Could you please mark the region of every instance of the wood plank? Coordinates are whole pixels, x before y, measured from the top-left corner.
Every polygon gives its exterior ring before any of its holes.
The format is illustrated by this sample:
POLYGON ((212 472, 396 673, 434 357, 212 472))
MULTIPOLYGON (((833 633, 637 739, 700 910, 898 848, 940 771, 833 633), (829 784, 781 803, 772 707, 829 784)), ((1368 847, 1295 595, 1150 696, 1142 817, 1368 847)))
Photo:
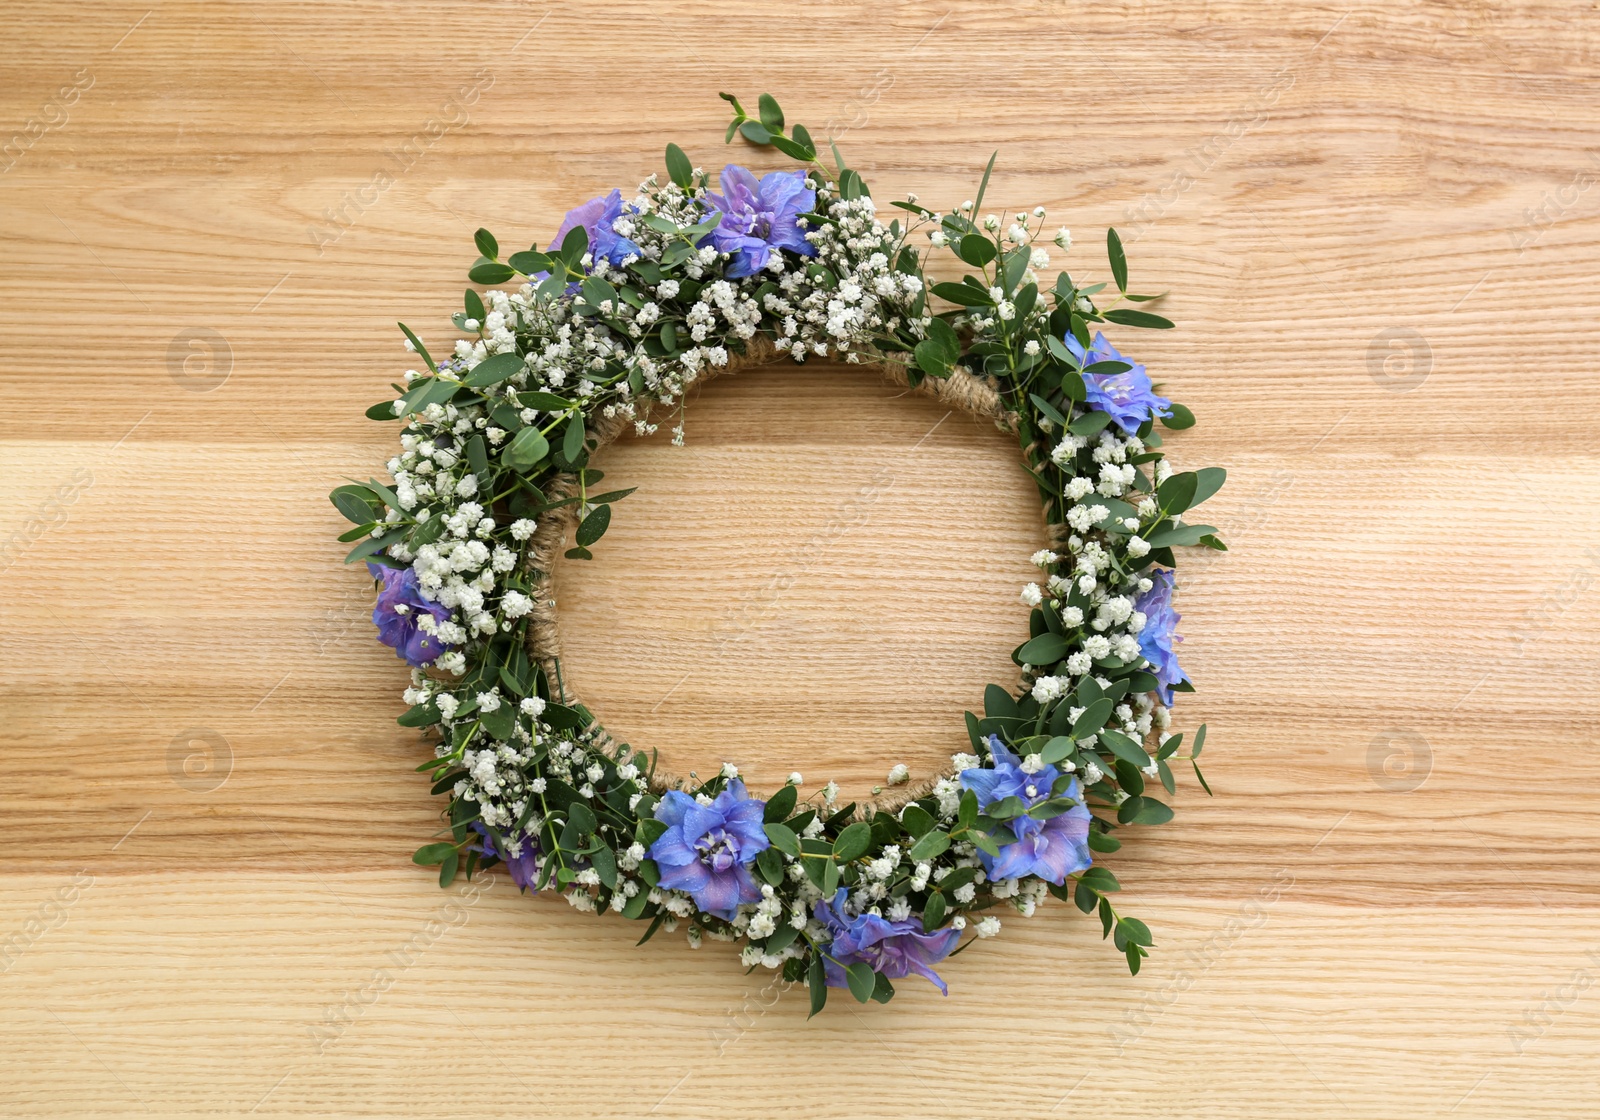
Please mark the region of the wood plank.
MULTIPOLYGON (((1600 768, 1591 698, 1600 682, 1597 408, 1600 27, 1569 5, 1108 4, 654 5, 112 5, 80 10, 13 0, 0 39, 0 373, 15 420, 0 435, 0 759, 0 1113, 84 1117, 210 1111, 264 1115, 1046 1115, 1590 1117, 1600 1040, 1600 768), (1044 205, 1075 232, 1073 274, 1102 273, 1101 229, 1122 229, 1136 287, 1166 291, 1173 333, 1117 336, 1202 422, 1170 443, 1180 465, 1226 465, 1231 480, 1207 511, 1234 548, 1183 573, 1183 659, 1199 686, 1179 722, 1208 722, 1209 800, 1189 784, 1170 827, 1140 831, 1109 861, 1159 942, 1140 977, 1128 977, 1092 922, 1055 902, 949 964, 950 998, 906 984, 890 1007, 839 1005, 807 1024, 803 1000, 674 935, 636 949, 637 929, 494 885, 469 904, 408 862, 438 814, 413 768, 425 749, 392 722, 405 671, 370 635, 362 574, 341 567, 329 487, 382 465, 393 433, 360 417, 405 366, 395 320, 442 341, 482 224, 508 245, 547 240, 568 206, 656 169, 669 138, 709 167, 763 155, 720 145, 723 88, 751 97, 765 87, 819 134, 829 128, 883 200, 913 190, 938 207, 966 197, 994 149, 996 207, 1044 205), (1066 1060, 995 1062, 996 1047, 1035 1039, 1066 1060)), ((603 464, 619 484, 638 484, 593 565, 561 571, 569 670, 619 731, 693 767, 735 756, 762 782, 794 770, 869 791, 893 760, 936 767, 982 684, 1005 673, 1024 618, 1014 598, 1040 527, 1003 436, 838 368, 752 372, 709 387, 690 407, 688 447, 626 441, 603 464)))

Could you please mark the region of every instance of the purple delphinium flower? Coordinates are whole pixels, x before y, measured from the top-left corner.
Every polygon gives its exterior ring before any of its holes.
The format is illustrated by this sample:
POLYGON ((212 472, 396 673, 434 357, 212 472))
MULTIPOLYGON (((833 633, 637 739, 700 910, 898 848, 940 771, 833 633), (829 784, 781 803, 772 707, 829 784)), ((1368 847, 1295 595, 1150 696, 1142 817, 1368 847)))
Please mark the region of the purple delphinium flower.
POLYGON ((481 843, 473 846, 482 856, 501 859, 513 883, 520 889, 537 890, 539 848, 535 839, 525 833, 518 838, 519 853, 514 855, 495 841, 486 828, 479 822, 473 822, 472 827, 482 838, 481 843))
POLYGON ((1066 346, 1083 367, 1108 360, 1129 364, 1131 368, 1120 373, 1102 374, 1089 373, 1083 375, 1086 391, 1086 403, 1090 408, 1108 413, 1125 432, 1132 433, 1153 415, 1164 417, 1170 415, 1170 400, 1156 395, 1145 367, 1122 355, 1098 331, 1087 351, 1070 331, 1063 338, 1066 346))
POLYGON ((648 855, 658 864, 660 888, 687 891, 701 910, 731 922, 740 904, 758 902, 763 896, 747 865, 771 844, 763 828, 765 801, 749 798, 742 781, 734 780, 707 806, 680 791, 668 791, 654 809, 654 817, 669 827, 651 846, 648 855))
POLYGON ((422 596, 413 567, 398 569, 368 561, 367 567, 372 576, 382 582, 372 620, 378 628, 380 642, 395 649, 398 656, 414 667, 429 663, 450 648, 433 634, 426 633, 417 625, 421 615, 428 614, 441 623, 451 618, 449 609, 422 596))
POLYGON ((726 275, 730 279, 752 276, 766 266, 774 249, 789 249, 803 256, 815 256, 818 250, 806 240, 799 216, 813 210, 816 192, 807 186, 805 172, 770 172, 758 181, 746 167, 727 165, 719 178, 724 194, 707 193, 707 200, 723 217, 709 236, 710 243, 720 252, 734 254, 726 275))
POLYGON ((833 987, 847 987, 846 966, 863 961, 892 981, 914 973, 926 977, 945 995, 948 987, 930 967, 953 951, 961 932, 949 927, 930 933, 924 932, 919 918, 893 921, 871 914, 848 917, 844 907, 849 891, 841 886, 830 905, 817 901, 813 914, 833 936, 823 960, 827 984, 833 987))
POLYGON ((1151 573, 1152 587, 1136 598, 1133 610, 1144 613, 1147 623, 1137 636, 1141 652, 1150 663, 1151 670, 1159 682, 1158 694, 1163 704, 1170 706, 1173 701, 1172 686, 1187 680, 1178 663, 1174 645, 1183 639, 1174 631, 1181 616, 1173 609, 1171 601, 1175 585, 1172 571, 1160 570, 1151 573))
POLYGON ((616 233, 612 225, 622 214, 624 209, 619 189, 614 189, 607 195, 594 198, 568 212, 550 244, 549 251, 555 251, 560 249, 568 233, 581 225, 587 231, 589 250, 593 260, 603 260, 612 265, 620 265, 629 256, 640 257, 643 251, 635 242, 616 233))
MULTIPOLYGON (((1016 879, 1031 874, 1060 886, 1068 876, 1087 869, 1093 861, 1087 843, 1091 814, 1082 801, 1078 783, 1074 777, 1063 795, 1077 801, 1069 810, 1043 821, 1024 814, 1006 823, 1019 839, 1000 848, 998 857, 979 851, 980 860, 990 879, 1016 879)), ((1012 795, 1017 797, 1029 808, 1051 798, 1053 785, 1062 774, 1054 765, 1045 765, 1033 773, 1023 770, 1020 759, 995 736, 991 735, 988 740, 993 765, 961 771, 961 787, 975 791, 980 811, 1012 795)))

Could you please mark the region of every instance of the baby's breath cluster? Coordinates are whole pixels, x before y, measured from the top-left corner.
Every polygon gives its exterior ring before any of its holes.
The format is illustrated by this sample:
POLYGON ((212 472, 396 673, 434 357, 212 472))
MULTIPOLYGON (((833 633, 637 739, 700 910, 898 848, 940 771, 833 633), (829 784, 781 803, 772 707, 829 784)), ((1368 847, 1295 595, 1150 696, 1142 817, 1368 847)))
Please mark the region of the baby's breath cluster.
MULTIPOLYGON (((666 179, 651 175, 628 200, 615 190, 571 211, 548 246, 509 254, 483 229, 450 353, 438 361, 408 328, 404 345, 419 361, 367 415, 402 423, 389 480, 341 485, 331 499, 354 526, 343 536, 378 581, 378 637, 412 667, 402 724, 431 736, 434 756, 419 767, 449 799, 442 838, 418 850, 416 863, 439 866, 441 882, 499 863, 521 888, 558 891, 578 910, 616 913, 689 938, 742 942, 741 961, 809 982, 815 1011, 833 986, 882 1002, 912 973, 945 987, 933 967, 971 936, 994 936, 1005 908, 1027 917, 1051 893, 1096 913, 1134 971, 1152 943, 1148 928, 1111 905, 1119 883, 1093 856, 1118 849, 1117 828, 1171 819, 1153 788, 1176 789, 1171 764, 1199 756, 1203 726, 1184 756, 1170 723, 1174 694, 1191 688, 1175 657, 1174 548, 1223 544, 1186 514, 1222 485, 1221 470, 1172 471, 1155 425, 1182 430, 1194 421, 1094 327, 1170 327, 1127 290, 1126 262, 1114 230, 1106 243, 1117 299, 1102 308, 1103 283, 1081 285, 1063 270, 1047 285, 1043 207, 1007 218, 982 212, 989 170, 974 198, 937 212, 910 196, 887 223, 858 173, 833 149, 830 165, 801 124, 787 128, 777 103, 764 95, 754 117, 734 99, 729 133, 796 159, 802 167, 761 176, 730 164, 715 181, 669 144, 666 179), (651 757, 611 740, 530 641, 548 621, 548 524, 575 526, 568 558, 588 560, 627 491, 602 492, 591 458, 605 429, 651 433, 669 415, 681 443, 683 398, 696 380, 771 351, 797 362, 820 358, 895 367, 910 384, 954 379, 991 401, 1038 484, 1052 536, 1032 558, 1041 575, 1020 590, 1031 634, 1014 652, 1022 687, 991 686, 967 723, 971 744, 941 776, 889 769, 886 787, 923 791, 891 809, 842 804, 836 784, 808 788, 799 772, 766 798, 752 796, 732 763, 710 780, 668 790, 654 781, 651 757), (964 266, 956 279, 929 280, 934 256, 964 266)), ((1064 253, 1072 243, 1065 228, 1052 241, 1064 253)))

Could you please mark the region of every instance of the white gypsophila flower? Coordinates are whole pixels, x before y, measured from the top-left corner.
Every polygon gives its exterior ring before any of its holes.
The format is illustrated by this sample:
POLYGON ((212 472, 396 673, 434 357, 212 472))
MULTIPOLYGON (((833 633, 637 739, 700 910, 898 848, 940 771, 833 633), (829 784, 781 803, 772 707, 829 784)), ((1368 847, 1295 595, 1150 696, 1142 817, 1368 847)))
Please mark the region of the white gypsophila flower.
POLYGON ((909 780, 909 769, 905 764, 901 763, 893 766, 887 774, 887 784, 892 786, 902 784, 909 780))
POLYGON ((1031 691, 1033 698, 1041 704, 1046 704, 1058 698, 1068 690, 1070 682, 1065 679, 1053 676, 1041 676, 1035 681, 1031 691))
POLYGON ((1027 583, 1023 587, 1020 594, 1020 601, 1029 606, 1038 606, 1043 600, 1042 591, 1037 583, 1027 583))

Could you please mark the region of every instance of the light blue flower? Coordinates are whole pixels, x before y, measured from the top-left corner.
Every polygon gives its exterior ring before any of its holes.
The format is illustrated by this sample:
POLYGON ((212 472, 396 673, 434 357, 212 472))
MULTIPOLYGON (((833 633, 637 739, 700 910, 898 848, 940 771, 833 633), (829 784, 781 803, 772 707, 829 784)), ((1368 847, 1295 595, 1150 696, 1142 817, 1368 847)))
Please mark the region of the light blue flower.
POLYGON ((803 256, 815 256, 818 250, 806 240, 799 216, 813 210, 816 192, 806 185, 805 172, 771 172, 758 181, 747 168, 729 164, 720 174, 723 194, 707 193, 707 199, 723 217, 708 239, 719 252, 734 254, 725 275, 732 279, 754 275, 766 266, 774 249, 789 249, 803 256))
POLYGON ((1174 631, 1181 616, 1172 608, 1171 601, 1175 586, 1173 572, 1161 569, 1151 573, 1152 588, 1135 599, 1134 610, 1144 613, 1146 622, 1138 637, 1141 652, 1150 664, 1150 671, 1157 677, 1159 684, 1158 693, 1163 704, 1170 706, 1173 701, 1172 685, 1188 680, 1179 666, 1174 645, 1183 639, 1174 631))
POLYGON ((373 622, 378 628, 380 642, 395 649, 397 655, 415 668, 428 664, 450 648, 433 633, 422 630, 418 623, 422 616, 431 615, 435 623, 449 621, 451 611, 439 603, 423 597, 414 567, 396 568, 368 561, 367 566, 371 575, 382 582, 373 614, 373 622))
POLYGON ((1086 405, 1092 409, 1105 412, 1127 433, 1133 433, 1153 415, 1165 417, 1170 415, 1170 400, 1156 395, 1145 367, 1122 355, 1098 331, 1087 351, 1069 331, 1064 338, 1064 344, 1083 367, 1109 360, 1128 364, 1131 368, 1120 373, 1097 374, 1087 373, 1083 375, 1086 391, 1086 405))
POLYGON ((488 830, 479 822, 473 822, 471 826, 481 837, 480 841, 470 847, 486 858, 498 858, 505 866, 511 880, 519 889, 537 890, 538 865, 540 850, 536 839, 526 833, 521 834, 518 840, 518 854, 512 855, 507 847, 496 841, 488 830))
POLYGON ((654 817, 669 827, 651 846, 648 855, 659 865, 659 887, 688 892, 702 911, 732 921, 740 904, 759 902, 762 896, 748 866, 770 843, 762 824, 766 802, 749 797, 742 782, 734 779, 708 806, 681 792, 669 790, 655 807, 654 817))
POLYGON ((604 260, 611 265, 620 266, 626 258, 642 256, 641 246, 615 232, 613 224, 622 214, 624 209, 619 189, 614 189, 607 195, 594 198, 568 212, 550 244, 550 252, 561 248, 565 238, 572 229, 582 226, 587 231, 589 251, 594 261, 604 260))
POLYGON ((846 968, 852 964, 865 962, 891 981, 914 973, 926 977, 946 995, 947 987, 931 966, 948 955, 959 941, 960 931, 949 927, 927 933, 918 918, 893 921, 868 913, 851 918, 844 909, 849 890, 840 886, 830 906, 820 901, 815 904, 814 915, 833 937, 824 957, 824 969, 828 986, 847 987, 846 968))
MULTIPOLYGON (((1077 802, 1069 809, 1043 822, 1025 814, 1006 822, 1018 840, 1000 848, 998 857, 979 851, 979 857, 990 880, 1015 879, 1031 874, 1060 886, 1068 876, 1087 869, 1093 861, 1086 841, 1092 816, 1082 800, 1078 783, 1074 777, 1063 795, 1077 802)), ((1051 798, 1053 786, 1062 773, 1053 765, 1046 765, 1031 774, 1021 768, 1021 760, 993 734, 988 738, 991 766, 962 770, 960 777, 961 787, 975 791, 980 811, 1015 795, 1029 808, 1051 798)))

